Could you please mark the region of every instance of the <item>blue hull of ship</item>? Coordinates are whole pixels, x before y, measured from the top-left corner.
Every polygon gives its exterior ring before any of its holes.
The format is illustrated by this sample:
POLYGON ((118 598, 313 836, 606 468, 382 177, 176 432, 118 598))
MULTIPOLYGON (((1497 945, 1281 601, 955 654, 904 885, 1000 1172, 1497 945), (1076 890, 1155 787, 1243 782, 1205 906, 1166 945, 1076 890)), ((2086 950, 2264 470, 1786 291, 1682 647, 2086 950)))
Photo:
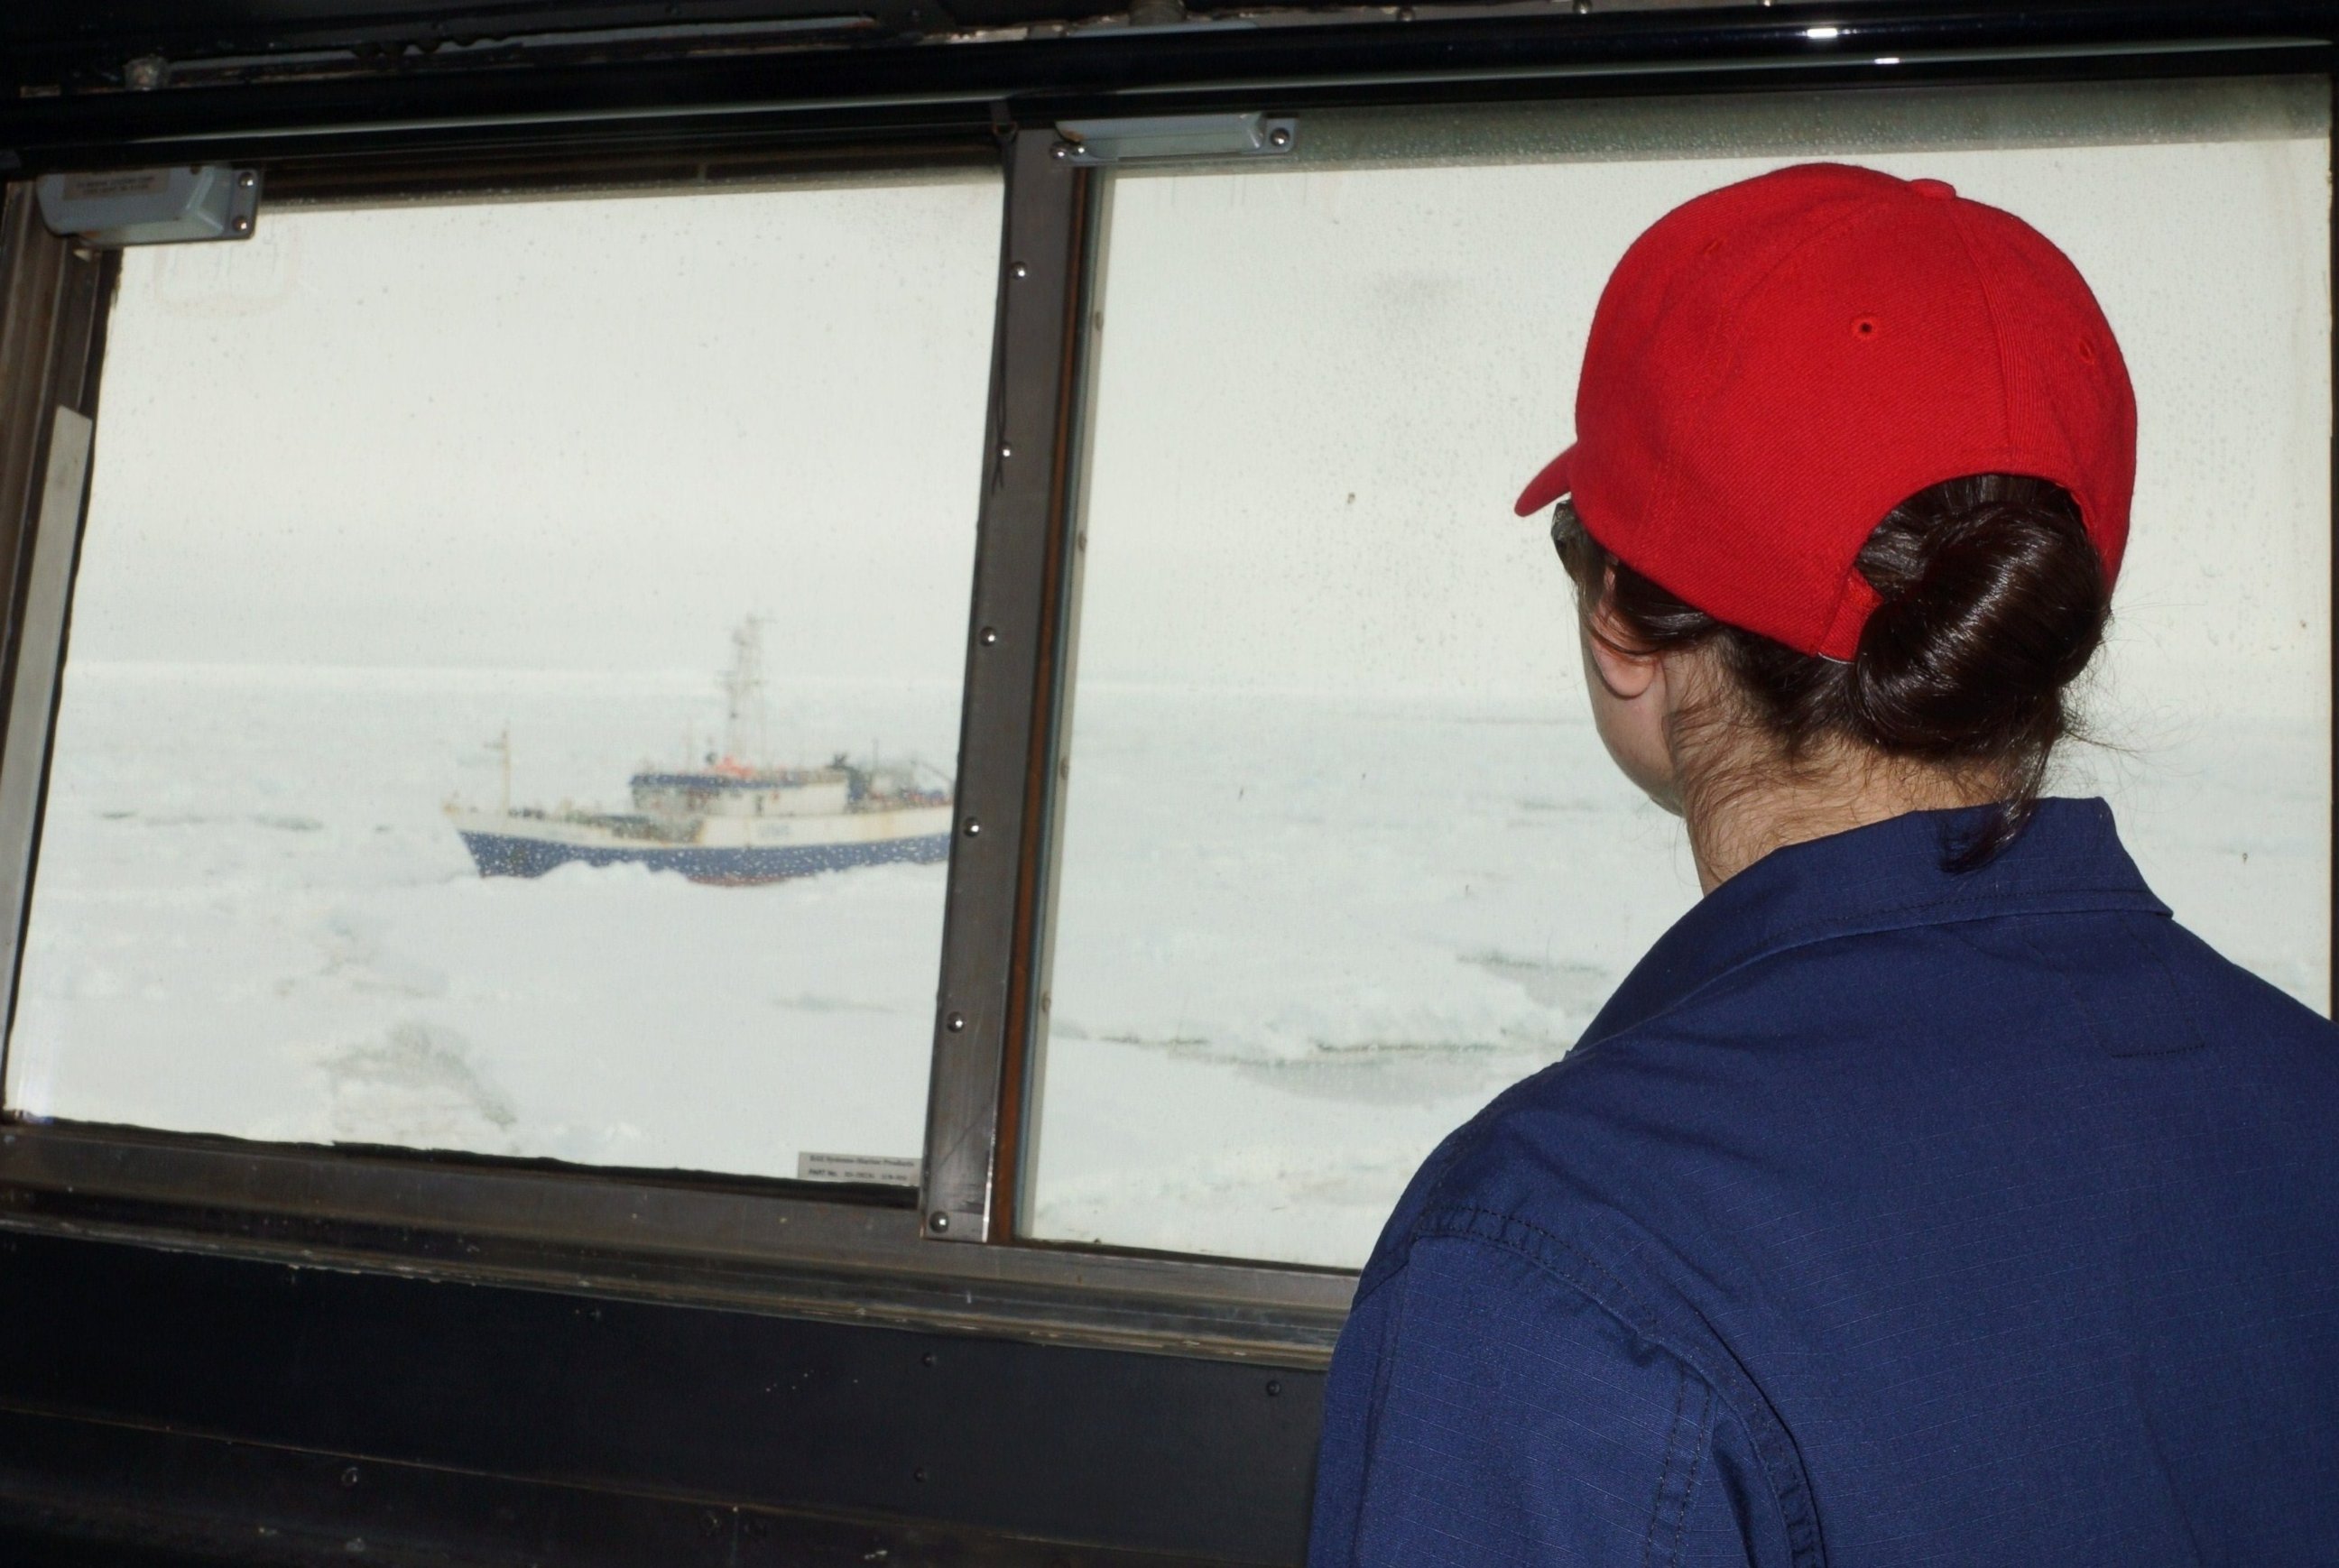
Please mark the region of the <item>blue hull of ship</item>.
POLYGON ((696 882, 727 884, 765 883, 866 865, 893 863, 933 863, 947 859, 951 843, 948 833, 886 841, 833 844, 722 848, 686 846, 606 847, 572 845, 515 836, 464 832, 461 836, 482 876, 538 877, 562 864, 577 862, 592 865, 642 864, 656 870, 676 871, 696 882))

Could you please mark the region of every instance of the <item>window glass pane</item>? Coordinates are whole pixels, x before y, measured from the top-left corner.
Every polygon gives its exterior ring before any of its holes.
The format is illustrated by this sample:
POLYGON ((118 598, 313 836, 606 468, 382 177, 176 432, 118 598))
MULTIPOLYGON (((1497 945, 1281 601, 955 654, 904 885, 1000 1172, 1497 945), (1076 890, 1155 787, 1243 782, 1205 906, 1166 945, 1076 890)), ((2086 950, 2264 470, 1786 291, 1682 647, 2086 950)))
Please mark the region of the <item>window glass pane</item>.
POLYGON ((783 1177, 846 1174, 809 1156, 882 1157, 910 1179, 921 1145, 1000 230, 1001 182, 988 173, 864 186, 266 214, 251 242, 128 251, 111 326, 94 473, 7 1076, 8 1103, 23 1114, 277 1139, 382 1144, 783 1177))
POLYGON ((1693 193, 1822 154, 1938 178, 2031 219, 2077 259, 2125 343, 2142 401, 2142 469, 2116 632, 2087 703, 2102 750, 2075 749, 2063 789, 2107 793, 2148 877, 2191 925, 2277 984, 2321 1008, 2329 984, 2330 648, 2327 84, 2315 82, 1803 96, 1308 119, 1293 163, 1117 179, 1111 199, 1043 1076, 1029 1228, 1039 1237, 1355 1265, 1428 1149, 1498 1090, 1563 1054, 1633 962, 1697 894, 1679 825, 1640 799, 1601 752, 1582 695, 1571 600, 1541 519, 1512 518, 1516 489, 1567 439, 1584 334, 1608 270, 1643 227, 1693 193))

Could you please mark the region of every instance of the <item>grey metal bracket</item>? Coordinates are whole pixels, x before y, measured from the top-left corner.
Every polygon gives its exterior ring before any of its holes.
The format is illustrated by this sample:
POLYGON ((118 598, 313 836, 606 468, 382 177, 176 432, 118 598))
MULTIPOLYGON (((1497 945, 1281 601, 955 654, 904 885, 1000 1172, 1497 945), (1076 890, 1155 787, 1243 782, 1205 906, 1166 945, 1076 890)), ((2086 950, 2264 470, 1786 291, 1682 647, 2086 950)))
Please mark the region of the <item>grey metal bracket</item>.
POLYGON ((42 175, 35 184, 42 222, 54 233, 94 248, 248 239, 255 230, 261 193, 259 170, 212 164, 42 175))
POLYGON ((985 480, 980 513, 959 766, 958 823, 951 860, 925 1144, 922 1233, 928 1241, 980 1242, 1008 1239, 1021 1131, 1023 1069, 1033 998, 1029 942, 1041 883, 1049 745, 1045 694, 1053 689, 1061 655, 1060 606, 1067 562, 1083 296, 1095 174, 1055 153, 1062 144, 1043 127, 1012 135, 1007 153, 1005 217, 985 480))
POLYGON ((1076 165, 1115 165, 1170 160, 1273 157, 1290 155, 1298 144, 1298 122, 1292 117, 1270 117, 1256 112, 1248 113, 1066 121, 1056 125, 1060 140, 1056 155, 1076 165))

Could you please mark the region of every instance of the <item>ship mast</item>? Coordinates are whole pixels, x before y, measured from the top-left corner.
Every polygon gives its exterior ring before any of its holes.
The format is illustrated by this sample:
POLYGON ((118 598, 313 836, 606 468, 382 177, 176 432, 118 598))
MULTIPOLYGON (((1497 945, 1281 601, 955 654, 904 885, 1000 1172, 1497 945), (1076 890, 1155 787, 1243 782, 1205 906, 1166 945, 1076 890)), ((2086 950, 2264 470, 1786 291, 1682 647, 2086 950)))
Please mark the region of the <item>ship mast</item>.
POLYGON ((726 701, 725 760, 751 766, 762 766, 767 752, 766 718, 762 657, 761 618, 750 616, 732 633, 733 662, 720 681, 726 701))

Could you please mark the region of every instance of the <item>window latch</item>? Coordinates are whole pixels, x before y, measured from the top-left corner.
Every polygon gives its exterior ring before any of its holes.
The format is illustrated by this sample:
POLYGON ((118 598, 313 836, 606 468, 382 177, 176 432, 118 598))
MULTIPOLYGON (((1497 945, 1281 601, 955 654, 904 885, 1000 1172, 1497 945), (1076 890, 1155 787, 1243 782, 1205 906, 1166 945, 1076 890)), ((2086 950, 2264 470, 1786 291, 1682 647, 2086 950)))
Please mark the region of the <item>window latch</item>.
POLYGON ((1288 156, 1297 143, 1297 120, 1256 113, 1160 116, 1060 122, 1058 155, 1076 164, 1101 165, 1166 160, 1288 156))
POLYGON ((253 233, 259 204, 261 178, 259 170, 213 164, 43 175, 36 181, 36 197, 43 222, 54 233, 98 249, 143 244, 247 239, 253 233))

